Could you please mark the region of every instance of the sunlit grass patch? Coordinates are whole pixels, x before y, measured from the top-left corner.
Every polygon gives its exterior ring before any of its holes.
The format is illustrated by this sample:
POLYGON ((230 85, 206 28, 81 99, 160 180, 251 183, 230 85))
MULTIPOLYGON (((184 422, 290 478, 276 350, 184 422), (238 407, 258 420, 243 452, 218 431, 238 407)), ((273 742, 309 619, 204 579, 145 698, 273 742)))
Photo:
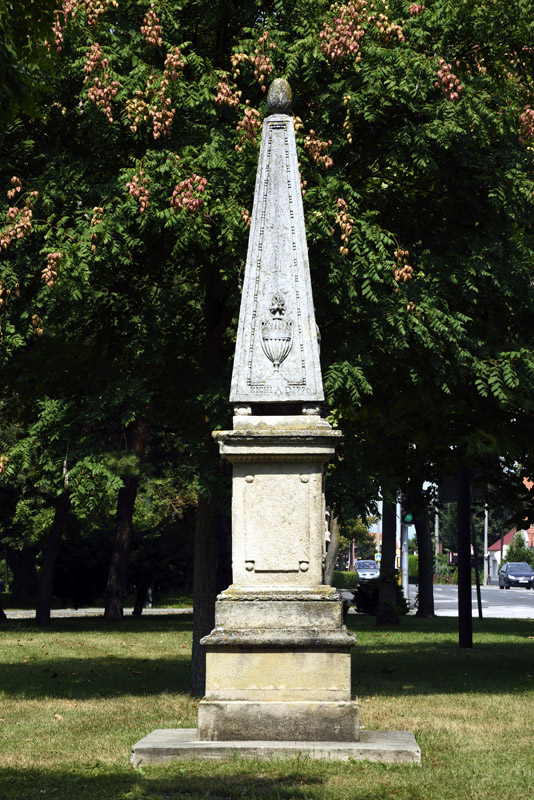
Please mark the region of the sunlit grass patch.
POLYGON ((475 622, 474 650, 458 650, 456 620, 406 618, 398 629, 376 629, 373 620, 349 614, 349 623, 359 638, 353 654, 353 689, 361 704, 361 724, 369 729, 413 730, 422 750, 422 766, 315 762, 308 758, 251 762, 237 758, 216 762, 178 762, 134 771, 129 763, 131 745, 156 728, 196 727, 197 701, 188 695, 192 618, 161 616, 125 620, 116 626, 105 625, 101 619, 59 619, 48 632, 29 622, 10 622, 0 627, 0 800, 55 798, 102 800, 217 800, 246 797, 261 800, 483 800, 531 800, 533 783, 532 732, 534 640, 530 622, 499 620, 475 622))

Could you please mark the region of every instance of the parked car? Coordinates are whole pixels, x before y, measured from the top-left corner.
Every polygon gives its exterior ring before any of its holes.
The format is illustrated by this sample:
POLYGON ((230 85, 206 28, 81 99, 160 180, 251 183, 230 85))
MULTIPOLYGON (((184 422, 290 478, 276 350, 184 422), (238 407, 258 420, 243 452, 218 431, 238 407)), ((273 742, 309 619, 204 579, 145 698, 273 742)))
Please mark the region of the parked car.
POLYGON ((510 589, 511 586, 523 586, 527 589, 531 589, 534 584, 534 570, 525 562, 508 562, 503 565, 498 574, 499 586, 500 589, 510 589))
POLYGON ((354 564, 354 571, 358 573, 360 584, 379 577, 379 565, 373 560, 357 560, 354 564))

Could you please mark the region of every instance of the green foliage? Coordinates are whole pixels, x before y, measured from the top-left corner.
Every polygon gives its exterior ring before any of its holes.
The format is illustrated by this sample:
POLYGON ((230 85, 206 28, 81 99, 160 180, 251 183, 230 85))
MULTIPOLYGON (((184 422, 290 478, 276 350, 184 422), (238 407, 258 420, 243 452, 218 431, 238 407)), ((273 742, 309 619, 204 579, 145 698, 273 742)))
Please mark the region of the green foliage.
POLYGON ((439 584, 448 584, 451 582, 451 578, 454 571, 448 563, 448 559, 447 555, 443 553, 444 554, 438 554, 437 561, 434 566, 434 569, 436 577, 436 582, 439 584))
MULTIPOLYGON (((358 50, 332 56, 325 25, 335 28, 338 10, 324 0, 276 2, 153 4, 160 30, 146 33, 149 2, 130 0, 105 4, 92 20, 85 4, 60 17, 56 43, 50 33, 54 9, 45 3, 40 22, 25 30, 36 4, 25 0, 19 17, 9 2, 0 4, 7 56, 6 91, 13 109, 1 131, 0 186, 13 195, 3 204, 0 328, 2 426, 0 488, 10 508, 21 502, 21 535, 43 536, 36 508, 49 508, 68 483, 74 515, 96 519, 101 508, 108 516, 124 475, 141 475, 141 495, 153 497, 142 476, 160 487, 166 509, 179 494, 194 505, 197 491, 224 491, 210 432, 230 425, 228 389, 259 142, 257 129, 242 127, 250 108, 266 115, 265 88, 273 76, 286 76, 292 85, 312 278, 330 419, 345 432, 345 442, 328 478, 329 500, 344 519, 366 518, 381 485, 385 492, 408 477, 419 482, 465 461, 478 464, 493 487, 504 468, 520 461, 525 474, 534 469, 529 448, 534 401, 533 260, 532 217, 534 132, 529 111, 533 102, 531 42, 534 16, 533 0, 497 3, 437 0, 415 13, 398 3, 361 6, 358 50), (150 426, 149 444, 144 456, 125 447, 127 425, 138 419, 150 426), (34 215, 22 238, 8 234, 23 210, 34 215), (456 91, 447 86, 445 73, 454 75, 456 91), (225 84, 232 103, 219 100, 225 84), (264 70, 255 69, 256 49, 264 70)), ((1 536, 13 535, 3 521, 1 536)), ((140 528, 148 521, 138 508, 140 528)), ((159 510, 149 524, 159 525, 159 510)))
POLYGON ((365 521, 361 518, 343 520, 340 526, 340 538, 339 551, 347 551, 353 541, 354 541, 355 552, 356 558, 364 559, 367 558, 374 558, 376 547, 374 536, 369 531, 369 527, 376 521, 377 517, 368 517, 365 521))
POLYGON ((334 571, 332 585, 337 589, 342 589, 350 591, 356 591, 359 581, 358 575, 354 572, 340 571, 334 571))
MULTIPOLYGON (((378 579, 373 579, 359 584, 357 589, 355 599, 356 610, 360 613, 372 616, 377 615, 378 605, 378 597, 379 583, 378 579)), ((396 582, 396 598, 394 608, 390 609, 391 619, 397 618, 408 613, 409 607, 400 585, 396 582)))
MULTIPOLYGON (((458 585, 458 569, 456 568, 452 575, 452 585, 458 585)), ((475 570, 473 567, 471 570, 471 584, 472 586, 476 585, 476 577, 475 570)), ((480 585, 483 585, 483 573, 479 569, 479 579, 480 585)))
POLYGON ((417 555, 408 555, 408 565, 409 581, 411 582, 418 583, 419 575, 418 568, 419 570, 419 559, 417 555))
POLYGON ((528 547, 522 532, 519 531, 514 534, 513 540, 506 553, 506 557, 503 563, 510 562, 525 562, 534 568, 534 550, 528 547))

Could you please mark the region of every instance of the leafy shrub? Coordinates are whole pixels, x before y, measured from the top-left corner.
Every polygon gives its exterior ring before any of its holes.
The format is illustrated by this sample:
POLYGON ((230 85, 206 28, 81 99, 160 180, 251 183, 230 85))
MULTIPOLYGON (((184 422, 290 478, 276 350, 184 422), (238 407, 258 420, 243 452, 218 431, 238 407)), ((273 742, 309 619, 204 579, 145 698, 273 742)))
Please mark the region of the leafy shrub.
POLYGON ((359 583, 358 575, 354 572, 344 571, 334 571, 332 585, 337 589, 341 589, 351 591, 356 591, 359 583))
MULTIPOLYGON (((356 591, 355 604, 356 602, 356 610, 360 613, 372 616, 377 615, 378 605, 378 579, 374 579, 359 585, 356 591)), ((396 606, 393 612, 398 616, 402 616, 408 613, 409 607, 403 593, 402 587, 396 583, 396 606)))
MULTIPOLYGON (((458 568, 456 568, 453 574, 453 585, 458 585, 458 568)), ((471 585, 476 585, 475 569, 473 567, 471 570, 471 585)), ((480 585, 483 585, 483 574, 479 569, 479 579, 480 585)))

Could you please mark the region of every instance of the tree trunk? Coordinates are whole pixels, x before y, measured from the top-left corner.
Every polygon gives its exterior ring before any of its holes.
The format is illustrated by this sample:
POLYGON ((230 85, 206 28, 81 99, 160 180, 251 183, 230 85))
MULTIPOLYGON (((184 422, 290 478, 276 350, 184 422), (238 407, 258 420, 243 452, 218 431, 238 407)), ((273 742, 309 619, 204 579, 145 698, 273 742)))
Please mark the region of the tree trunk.
POLYGON ((145 605, 147 594, 150 584, 147 582, 142 582, 137 585, 136 590, 136 595, 135 604, 132 613, 132 617, 138 618, 142 616, 143 609, 145 605))
POLYGON ((434 616, 433 579, 433 559, 432 544, 428 513, 428 507, 421 490, 415 490, 409 493, 409 507, 415 510, 415 523, 418 553, 418 579, 419 583, 418 596, 418 609, 415 616, 430 618, 434 616))
POLYGON ((216 578, 217 568, 217 511, 215 499, 211 496, 200 496, 197 509, 195 523, 193 586, 193 643, 190 682, 190 692, 194 695, 203 695, 205 691, 205 675, 206 667, 205 650, 200 644, 200 639, 211 632, 215 623, 216 578))
POLYGON ((37 589, 37 576, 35 558, 35 547, 32 545, 23 547, 21 551, 8 547, 6 550, 6 556, 8 563, 13 575, 11 605, 15 607, 23 607, 31 605, 37 589))
POLYGON ((401 624, 397 610, 397 595, 395 571, 396 543, 396 519, 395 506, 389 504, 384 500, 383 504, 382 525, 382 542, 379 585, 378 597, 377 626, 388 625, 396 625, 401 624))
POLYGON ((70 507, 70 495, 67 490, 57 498, 55 505, 55 512, 51 527, 46 541, 41 568, 36 603, 36 623, 41 626, 49 625, 51 621, 50 616, 51 603, 52 599, 55 568, 65 524, 70 507))
POLYGON ((463 467, 458 470, 457 479, 458 486, 457 505, 458 553, 458 614, 459 648, 472 648, 473 644, 472 637, 472 612, 471 589, 471 543, 470 526, 471 504, 470 475, 468 467, 463 467))
POLYGON ((339 547, 340 531, 339 523, 337 517, 331 517, 330 532, 330 543, 325 557, 324 578, 324 583, 328 585, 332 585, 334 569, 339 547))
POLYGON ((130 548, 133 514, 139 479, 137 475, 124 478, 124 486, 119 490, 116 517, 116 529, 106 590, 104 619, 112 622, 119 621, 123 615, 123 605, 127 582, 128 561, 130 548))
MULTIPOLYGON (((126 590, 133 515, 139 480, 139 474, 123 477, 124 486, 119 490, 116 517, 116 529, 106 590, 104 620, 112 622, 119 621, 123 616, 124 595, 126 590)), ((144 450, 148 434, 148 425, 145 421, 136 420, 128 426, 126 431, 127 451, 136 453, 140 456, 144 450)))

